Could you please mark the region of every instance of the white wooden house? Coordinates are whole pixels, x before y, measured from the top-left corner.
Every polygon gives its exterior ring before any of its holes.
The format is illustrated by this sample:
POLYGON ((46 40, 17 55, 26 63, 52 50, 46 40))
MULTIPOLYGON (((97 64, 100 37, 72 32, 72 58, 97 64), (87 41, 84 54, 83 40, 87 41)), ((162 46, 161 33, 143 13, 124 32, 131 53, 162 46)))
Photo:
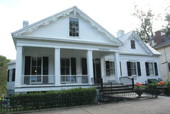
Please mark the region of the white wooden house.
POLYGON ((66 10, 39 21, 28 26, 28 22, 24 22, 24 27, 23 28, 12 33, 12 37, 17 51, 16 61, 9 63, 9 74, 8 85, 7 89, 9 94, 24 92, 35 91, 44 91, 66 89, 78 87, 90 87, 100 83, 101 77, 105 83, 111 81, 116 83, 120 82, 119 78, 123 76, 135 77, 135 82, 139 82, 143 83, 147 82, 147 79, 152 78, 156 79, 161 78, 160 76, 158 62, 159 53, 151 48, 141 41, 139 37, 134 32, 130 32, 127 34, 118 33, 120 37, 116 38, 101 26, 76 7, 71 8, 66 10))

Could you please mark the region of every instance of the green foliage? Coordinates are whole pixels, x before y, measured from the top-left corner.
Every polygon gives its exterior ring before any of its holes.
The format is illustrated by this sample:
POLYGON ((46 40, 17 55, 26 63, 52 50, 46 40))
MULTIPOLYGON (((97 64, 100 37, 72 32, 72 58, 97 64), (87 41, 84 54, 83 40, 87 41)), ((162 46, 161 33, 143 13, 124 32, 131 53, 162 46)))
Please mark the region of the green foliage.
POLYGON ((153 15, 154 16, 151 10, 149 10, 146 12, 143 11, 138 9, 136 5, 135 8, 135 13, 134 11, 133 16, 137 17, 140 21, 140 27, 136 28, 138 29, 136 30, 138 35, 140 36, 143 41, 147 43, 150 39, 151 38, 153 37, 153 29, 152 25, 153 27, 153 21, 152 23, 153 19, 153 15))
POLYGON ((5 57, 0 55, 0 97, 1 97, 5 96, 6 90, 7 74, 7 66, 8 68, 7 63, 10 61, 5 57))
POLYGON ((23 110, 35 109, 48 108, 58 107, 65 106, 70 106, 86 104, 90 104, 94 102, 96 94, 96 88, 75 88, 77 89, 64 90, 56 91, 52 91, 41 93, 33 93, 23 94, 15 95, 10 97, 10 103, 13 108, 18 107, 22 107, 23 110))
POLYGON ((162 34, 163 32, 165 36, 170 36, 170 14, 167 14, 165 17, 165 21, 167 21, 167 25, 161 30, 162 34))

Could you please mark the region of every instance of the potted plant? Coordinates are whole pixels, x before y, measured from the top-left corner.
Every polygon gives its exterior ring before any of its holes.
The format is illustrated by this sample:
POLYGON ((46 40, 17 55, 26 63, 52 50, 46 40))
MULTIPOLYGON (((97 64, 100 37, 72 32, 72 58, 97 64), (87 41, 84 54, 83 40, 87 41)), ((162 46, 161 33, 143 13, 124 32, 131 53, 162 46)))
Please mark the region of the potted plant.
POLYGON ((144 85, 143 87, 142 83, 138 83, 138 81, 135 85, 135 93, 139 96, 137 97, 141 97, 142 93, 143 95, 144 89, 144 85))

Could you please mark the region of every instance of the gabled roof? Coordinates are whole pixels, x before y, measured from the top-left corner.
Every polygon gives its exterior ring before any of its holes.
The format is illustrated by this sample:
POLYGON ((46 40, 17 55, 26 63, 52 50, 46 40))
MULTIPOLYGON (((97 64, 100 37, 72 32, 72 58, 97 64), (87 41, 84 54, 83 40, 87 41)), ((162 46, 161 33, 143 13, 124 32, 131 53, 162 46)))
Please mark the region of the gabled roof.
POLYGON ((86 20, 94 27, 100 32, 104 34, 112 41, 117 44, 114 45, 120 46, 123 45, 122 42, 117 39, 111 34, 101 26, 98 24, 83 12, 75 6, 73 7, 68 9, 56 14, 41 20, 26 27, 18 30, 12 33, 13 38, 14 37, 18 37, 23 35, 22 34, 26 33, 30 33, 36 30, 41 26, 51 24, 49 23, 57 21, 60 17, 61 17, 69 15, 71 13, 77 14, 82 18, 86 20))
POLYGON ((148 45, 142 41, 140 37, 139 37, 135 31, 132 31, 126 34, 121 37, 117 38, 123 42, 124 45, 128 39, 132 38, 132 37, 136 39, 143 48, 151 55, 160 55, 160 53, 148 45))

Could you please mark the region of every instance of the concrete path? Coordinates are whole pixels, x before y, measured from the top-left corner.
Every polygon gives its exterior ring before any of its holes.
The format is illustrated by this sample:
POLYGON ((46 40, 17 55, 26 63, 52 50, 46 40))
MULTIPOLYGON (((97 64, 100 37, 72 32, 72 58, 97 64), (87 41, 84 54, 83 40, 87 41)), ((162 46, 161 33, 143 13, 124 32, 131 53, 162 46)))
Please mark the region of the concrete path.
POLYGON ((78 106, 66 108, 59 108, 44 110, 32 112, 28 112, 24 114, 170 114, 170 97, 159 96, 159 98, 157 99, 152 99, 137 101, 130 101, 115 103, 102 104, 96 105, 78 106))

